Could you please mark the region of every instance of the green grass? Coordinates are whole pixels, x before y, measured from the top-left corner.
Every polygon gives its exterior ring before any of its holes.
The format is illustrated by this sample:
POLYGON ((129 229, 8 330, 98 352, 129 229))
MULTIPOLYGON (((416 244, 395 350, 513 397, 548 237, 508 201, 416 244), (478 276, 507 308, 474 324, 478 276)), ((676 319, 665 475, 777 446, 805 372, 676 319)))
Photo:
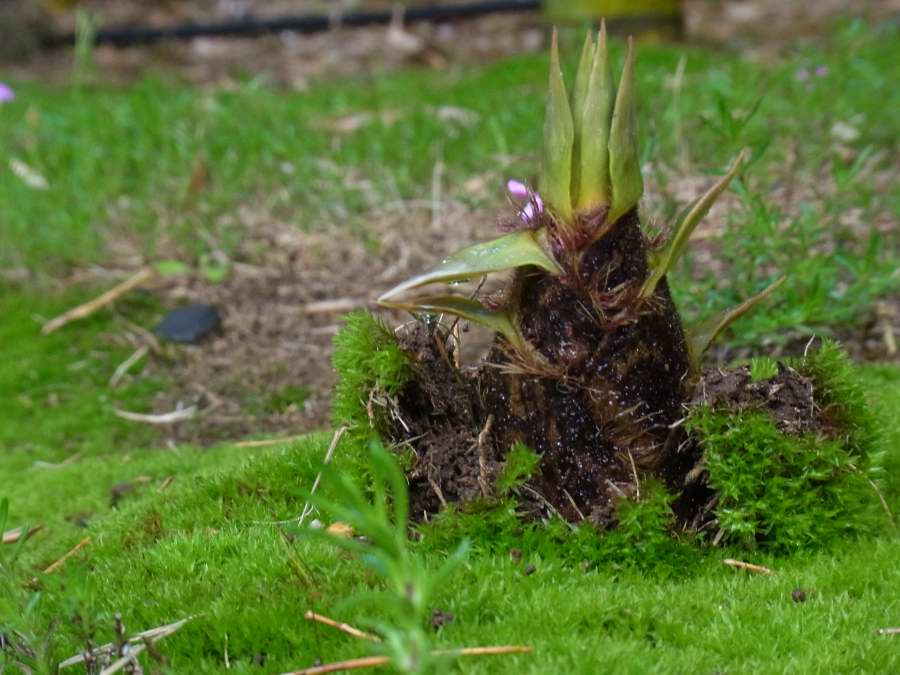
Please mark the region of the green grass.
MULTIPOLYGON (((334 222, 365 230, 364 212, 381 202, 429 194, 431 170, 440 158, 451 194, 471 175, 492 172, 491 202, 498 203, 503 175, 533 177, 537 170, 547 61, 543 56, 520 56, 478 68, 454 68, 441 77, 423 71, 377 76, 365 81, 321 83, 306 93, 284 93, 257 77, 229 91, 199 90, 151 78, 126 89, 92 86, 51 89, 32 82, 15 83, 20 97, 0 110, 0 155, 20 159, 49 180, 50 188, 37 194, 10 171, 0 172, 0 203, 7 205, 0 230, 0 264, 24 266, 47 273, 65 266, 110 259, 103 242, 110 238, 136 242, 147 257, 177 254, 197 264, 211 243, 230 251, 242 234, 234 212, 249 203, 307 229, 334 222), (376 113, 376 120, 346 135, 327 131, 328 121, 362 112, 376 113), (441 121, 436 111, 443 106, 461 107, 476 114, 472 125, 441 121), (209 167, 210 183, 196 194, 190 191, 191 176, 198 164, 209 167), (400 116, 393 123, 378 119, 379 112, 400 116)), ((732 271, 726 284, 718 271, 694 270, 695 281, 675 284, 677 298, 689 317, 702 316, 756 293, 780 271, 790 276, 770 310, 743 321, 733 339, 745 345, 777 340, 784 327, 824 330, 853 321, 880 296, 897 290, 897 250, 865 227, 879 214, 900 214, 900 197, 871 178, 873 171, 886 172, 898 147, 900 94, 894 86, 900 61, 896 26, 846 25, 824 45, 800 47, 789 58, 763 66, 724 52, 664 46, 641 46, 637 69, 643 157, 663 186, 680 172, 684 156, 690 173, 719 173, 743 145, 754 149, 754 162, 743 184, 735 186, 745 210, 733 214, 718 254, 732 271), (849 145, 856 159, 842 160, 831 131, 836 122, 852 126, 859 134, 849 145), (796 182, 805 189, 790 215, 771 194, 796 182), (687 64, 680 94, 674 97, 670 81, 682 56, 687 64), (801 81, 799 71, 825 65, 828 75, 801 81), (848 232, 848 216, 863 223, 863 239, 848 232)), ((681 205, 662 199, 662 214, 672 216, 681 205)), ((569 61, 575 65, 577 35, 570 35, 569 61)), ((621 44, 615 44, 614 58, 621 62, 621 44)))
MULTIPOLYGON (((319 542, 300 540, 286 546, 272 521, 298 515, 329 438, 319 435, 285 448, 250 451, 233 447, 160 449, 153 431, 113 416, 113 407, 142 410, 166 383, 139 378, 110 390, 107 379, 130 351, 105 339, 121 327, 109 310, 43 338, 37 318, 54 316, 93 293, 91 288, 61 295, 0 281, 0 495, 10 498, 10 526, 43 522, 10 576, 15 591, 0 598, 0 622, 41 636, 52 617, 61 621, 50 654, 61 659, 83 648, 82 626, 93 627, 95 643, 110 640, 116 611, 135 632, 196 613, 197 619, 161 645, 173 672, 221 672, 226 643, 234 672, 272 672, 365 653, 367 645, 301 620, 307 607, 357 623, 364 614, 339 608, 342 599, 379 583, 359 560, 319 542), (39 572, 88 534, 93 542, 54 575, 39 572), (110 487, 142 476, 150 478, 112 507, 110 487), (59 468, 34 467, 35 462, 61 462, 75 455, 75 462, 59 468), (164 493, 158 489, 168 475, 175 479, 164 493)), ((365 233, 365 212, 376 202, 427 194, 435 161, 445 161, 449 187, 489 170, 499 186, 504 175, 534 177, 540 137, 546 58, 525 55, 478 68, 452 69, 444 77, 414 72, 318 84, 309 93, 289 94, 252 79, 232 91, 198 90, 151 78, 131 87, 50 88, 35 82, 17 81, 18 101, 0 108, 0 157, 17 157, 47 178, 50 189, 36 193, 6 169, 0 172, 0 266, 28 268, 44 279, 92 262, 117 264, 104 244, 110 238, 131 241, 150 259, 175 255, 198 265, 211 240, 231 251, 241 233, 233 212, 249 203, 305 228, 336 221, 365 233), (399 109, 398 123, 375 122, 336 140, 320 123, 341 115, 399 109), (439 121, 434 109, 451 104, 479 114, 472 126, 439 121), (193 195, 187 186, 199 161, 210 167, 210 186, 193 195), (347 173, 372 181, 372 193, 347 183, 347 173)), ((659 180, 676 171, 686 146, 691 173, 718 173, 742 145, 753 147, 755 162, 737 191, 746 208, 731 215, 719 254, 730 268, 729 279, 688 260, 673 282, 679 304, 691 318, 705 316, 759 290, 778 269, 791 274, 777 301, 737 324, 731 342, 756 345, 782 340, 788 329, 828 330, 851 323, 899 285, 897 250, 873 232, 851 238, 841 217, 852 212, 865 225, 880 213, 897 220, 900 198, 870 178, 888 167, 900 137, 897 27, 846 25, 824 45, 805 47, 768 66, 694 48, 641 47, 638 66, 643 156, 659 180), (789 176, 824 189, 807 194, 790 218, 771 196, 789 176), (836 121, 858 128, 856 161, 842 161, 829 132, 836 121), (677 102, 666 85, 683 53, 687 55, 686 82, 677 102), (797 71, 817 64, 829 67, 828 77, 800 82, 797 71)), ((718 551, 681 575, 593 567, 587 574, 561 552, 525 550, 521 564, 479 545, 438 596, 437 605, 457 618, 433 637, 438 646, 525 642, 535 646, 534 655, 467 661, 465 672, 891 672, 900 669, 896 640, 873 631, 900 622, 900 537, 887 530, 794 557, 748 556, 777 570, 776 577, 745 576, 721 565, 718 551), (807 603, 790 601, 795 586, 807 590, 807 603)), ((900 432, 891 414, 900 406, 900 369, 869 364, 861 369, 887 435, 884 496, 893 512, 900 513, 900 432)), ((154 304, 136 293, 128 315, 150 318, 154 304)), ((354 458, 337 453, 339 466, 358 468, 354 458)), ((419 549, 436 568, 443 553, 419 549)))
MULTIPOLYGON (((900 537, 874 532, 858 540, 849 539, 829 550, 789 557, 743 553, 743 557, 776 569, 775 577, 752 576, 726 568, 719 560, 733 551, 712 552, 697 568, 665 579, 654 574, 600 567, 585 572, 561 551, 525 549, 518 565, 507 555, 479 551, 478 541, 466 564, 442 588, 434 604, 457 617, 432 638, 438 647, 525 642, 536 647, 534 655, 467 661, 466 672, 588 672, 598 667, 619 672, 846 672, 890 672, 900 664, 900 657, 891 638, 874 634, 876 629, 896 624, 900 602, 893 591, 900 582, 900 537), (806 590, 806 603, 792 602, 793 588, 806 590), (523 574, 526 563, 536 566, 533 575, 523 574)), ((348 596, 379 585, 360 560, 319 541, 302 539, 285 546, 273 521, 298 515, 329 438, 321 434, 286 448, 242 456, 226 448, 210 452, 206 468, 190 471, 191 454, 164 467, 179 476, 165 495, 149 489, 86 530, 95 541, 54 576, 41 576, 42 595, 30 620, 40 628, 53 616, 63 616, 53 654, 60 658, 77 652, 81 638, 75 614, 96 628, 95 641, 111 639, 113 614, 120 612, 131 629, 147 628, 194 614, 198 617, 161 646, 174 672, 218 672, 222 667, 226 635, 233 670, 258 672, 251 660, 265 651, 267 673, 310 664, 316 659, 333 660, 366 653, 366 644, 302 621, 302 612, 308 608, 359 624, 373 612, 339 607, 348 596)), ((83 531, 47 531, 25 549, 25 570, 44 565, 82 538, 83 531)), ((879 391, 883 416, 900 404, 900 372, 877 366, 863 368, 872 391, 879 391)), ((900 434, 894 426, 889 437, 890 480, 884 494, 892 509, 900 511, 900 434)), ((12 503, 13 522, 21 522, 22 512, 40 513, 40 495, 21 495, 12 503)), ((426 553, 430 565, 438 566, 446 554, 426 553)), ((67 478, 87 475, 91 467, 72 468, 67 478)))

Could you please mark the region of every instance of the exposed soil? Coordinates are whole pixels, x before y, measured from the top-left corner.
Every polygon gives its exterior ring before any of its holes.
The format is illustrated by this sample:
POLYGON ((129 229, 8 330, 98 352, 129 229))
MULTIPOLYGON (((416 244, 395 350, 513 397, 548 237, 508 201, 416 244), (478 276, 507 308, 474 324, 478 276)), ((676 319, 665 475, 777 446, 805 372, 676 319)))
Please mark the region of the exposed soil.
MULTIPOLYGON (((195 302, 215 304, 222 314, 222 329, 199 345, 164 348, 167 358, 153 358, 149 369, 173 381, 170 387, 155 400, 152 412, 165 413, 181 406, 197 405, 198 418, 165 427, 162 431, 173 440, 208 443, 260 434, 289 435, 327 426, 334 379, 331 363, 331 340, 340 328, 342 315, 354 309, 374 306, 374 299, 383 291, 432 263, 435 256, 447 255, 467 243, 495 235, 496 215, 473 216, 460 202, 443 201, 438 212, 411 202, 372 212, 366 220, 377 243, 343 227, 312 233, 247 208, 236 215, 245 236, 233 256, 229 277, 216 284, 199 275, 164 280, 152 289, 168 308, 195 302)), ((476 329, 468 332, 463 358, 473 361, 488 347, 490 336, 476 329)), ((407 319, 396 313, 387 318, 397 324, 407 319)))
POLYGON ((777 376, 753 382, 749 366, 730 369, 710 369, 704 372, 695 390, 691 405, 707 405, 715 408, 738 412, 753 410, 764 412, 771 417, 782 432, 793 434, 799 434, 823 431, 827 425, 815 400, 812 380, 779 362, 777 376))

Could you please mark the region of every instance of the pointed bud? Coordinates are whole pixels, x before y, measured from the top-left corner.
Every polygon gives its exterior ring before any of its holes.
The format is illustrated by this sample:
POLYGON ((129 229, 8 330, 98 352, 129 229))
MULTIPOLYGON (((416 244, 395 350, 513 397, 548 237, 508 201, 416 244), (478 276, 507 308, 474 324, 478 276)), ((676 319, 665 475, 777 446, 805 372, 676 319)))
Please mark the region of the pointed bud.
POLYGON ((577 210, 591 210, 602 205, 610 205, 611 193, 609 170, 609 150, 610 120, 613 98, 612 83, 604 22, 602 23, 594 56, 586 101, 582 114, 578 177, 578 199, 576 203, 577 210))
POLYGON ((554 31, 551 50, 549 89, 545 116, 544 135, 543 163, 540 190, 550 209, 562 222, 564 228, 572 219, 571 188, 572 149, 574 137, 573 120, 560 66, 557 31, 554 31))
POLYGON ((746 300, 736 307, 715 316, 698 326, 688 330, 688 349, 693 369, 699 373, 703 355, 715 339, 736 320, 743 316, 767 298, 784 283, 787 277, 782 276, 761 292, 746 300))
POLYGON ((582 130, 585 108, 587 101, 594 56, 594 48, 591 33, 588 32, 584 44, 572 93, 572 108, 574 135, 573 150, 572 179, 571 191, 573 203, 578 204, 578 198, 580 167, 580 159, 582 139, 582 130))
POLYGON ((634 53, 633 40, 629 39, 628 50, 617 93, 611 124, 609 145, 610 171, 612 190, 612 204, 608 221, 613 222, 637 205, 643 191, 643 186, 640 166, 635 106, 634 77, 634 53))

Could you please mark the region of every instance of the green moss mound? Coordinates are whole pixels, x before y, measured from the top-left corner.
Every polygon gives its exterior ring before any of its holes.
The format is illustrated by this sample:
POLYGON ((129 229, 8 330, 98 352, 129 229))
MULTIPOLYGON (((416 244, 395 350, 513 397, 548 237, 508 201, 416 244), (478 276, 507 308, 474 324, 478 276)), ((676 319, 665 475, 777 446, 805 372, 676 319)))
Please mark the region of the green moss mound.
POLYGON ((381 396, 394 397, 411 378, 412 373, 408 356, 401 350, 393 333, 387 326, 371 313, 362 310, 348 314, 344 327, 335 338, 332 361, 338 377, 332 408, 332 419, 336 426, 348 425, 351 429, 351 434, 368 438, 370 428, 379 433, 385 430, 385 420, 379 416, 384 407, 370 406, 372 397, 381 396))
POLYGON ((797 371, 811 379, 823 423, 821 431, 794 435, 779 431, 773 418, 761 411, 734 412, 702 405, 693 409, 687 419, 687 429, 701 441, 709 477, 708 484, 720 495, 714 513, 727 540, 749 548, 762 548, 784 553, 829 545, 841 537, 856 535, 871 528, 884 527, 887 516, 881 502, 882 450, 875 417, 865 400, 864 391, 845 352, 834 342, 826 342, 820 349, 795 364, 797 371))

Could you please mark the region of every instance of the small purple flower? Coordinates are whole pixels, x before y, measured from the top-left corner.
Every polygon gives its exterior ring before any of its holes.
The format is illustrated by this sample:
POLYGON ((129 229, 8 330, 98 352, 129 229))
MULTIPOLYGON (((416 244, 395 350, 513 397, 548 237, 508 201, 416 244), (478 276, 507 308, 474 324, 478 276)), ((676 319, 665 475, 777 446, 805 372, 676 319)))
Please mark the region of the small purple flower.
POLYGON ((508 192, 511 197, 523 200, 529 198, 529 190, 526 184, 520 181, 513 179, 507 181, 506 187, 508 192))
POLYGON ((5 103, 11 102, 16 99, 16 94, 12 88, 6 84, 0 81, 0 104, 5 103))
POLYGON ((810 71, 806 68, 801 68, 796 72, 795 76, 796 80, 800 82, 804 82, 808 80, 810 76, 810 71))
POLYGON ((506 187, 509 195, 515 202, 520 203, 525 202, 519 211, 519 217, 526 225, 530 226, 544 213, 544 205, 543 201, 539 195, 528 187, 524 182, 513 179, 507 181, 506 187))
POLYGON ((824 65, 819 65, 815 70, 815 75, 818 77, 825 77, 828 75, 829 71, 828 67, 824 65))

